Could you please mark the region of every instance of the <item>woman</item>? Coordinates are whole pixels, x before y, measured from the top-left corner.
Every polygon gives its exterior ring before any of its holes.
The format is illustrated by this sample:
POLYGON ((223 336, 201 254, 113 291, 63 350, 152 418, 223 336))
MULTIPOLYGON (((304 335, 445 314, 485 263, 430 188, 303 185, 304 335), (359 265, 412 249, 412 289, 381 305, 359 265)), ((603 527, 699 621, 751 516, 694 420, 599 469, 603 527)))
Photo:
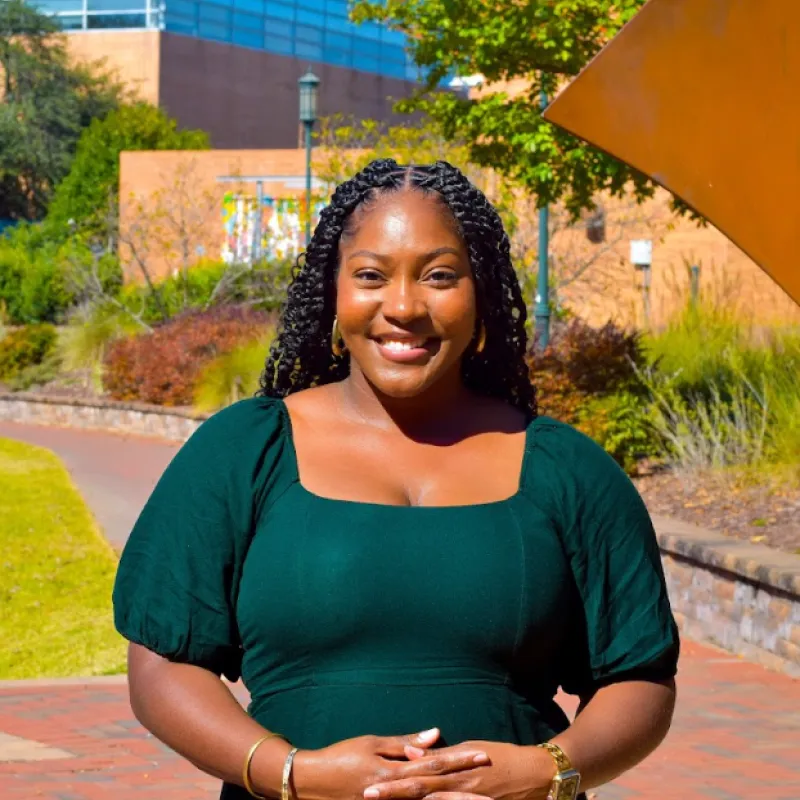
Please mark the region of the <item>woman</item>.
POLYGON ((292 286, 258 397, 235 404, 205 422, 170 464, 139 518, 121 560, 114 596, 117 628, 130 642, 129 669, 132 706, 139 720, 161 740, 224 783, 222 798, 295 797, 299 800, 531 800, 548 797, 566 800, 614 778, 652 752, 668 731, 674 703, 678 644, 650 519, 632 484, 601 449, 566 425, 538 416, 525 364, 525 310, 500 218, 484 196, 456 169, 446 163, 410 168, 380 159, 338 188, 323 214, 292 286), (553 699, 559 686, 581 698, 581 712, 571 726, 553 699), (220 679, 242 675, 253 699, 247 715, 220 679))

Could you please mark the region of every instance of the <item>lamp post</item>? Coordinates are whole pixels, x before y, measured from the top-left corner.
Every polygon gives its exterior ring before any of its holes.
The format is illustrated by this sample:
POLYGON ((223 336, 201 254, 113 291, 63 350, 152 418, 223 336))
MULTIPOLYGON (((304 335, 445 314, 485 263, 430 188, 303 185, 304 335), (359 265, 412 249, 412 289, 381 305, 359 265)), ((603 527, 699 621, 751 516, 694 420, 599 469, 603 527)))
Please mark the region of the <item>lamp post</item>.
POLYGON ((311 242, 311 198, 312 182, 311 163, 312 141, 312 130, 317 117, 317 104, 320 80, 308 67, 307 71, 299 80, 299 118, 305 130, 306 164, 306 209, 307 213, 306 226, 306 247, 311 242))
POLYGON ((651 311, 650 304, 651 272, 653 245, 652 240, 632 240, 630 243, 630 259, 634 267, 642 273, 643 312, 644 322, 644 327, 649 328, 651 311))
MULTIPOLYGON (((534 313, 535 321, 536 342, 541 349, 546 348, 549 342, 550 324, 549 289, 549 208, 545 205, 539 211, 538 266, 536 304, 534 313)), ((540 102, 542 110, 546 108, 548 103, 547 92, 543 89, 540 95, 540 102)))

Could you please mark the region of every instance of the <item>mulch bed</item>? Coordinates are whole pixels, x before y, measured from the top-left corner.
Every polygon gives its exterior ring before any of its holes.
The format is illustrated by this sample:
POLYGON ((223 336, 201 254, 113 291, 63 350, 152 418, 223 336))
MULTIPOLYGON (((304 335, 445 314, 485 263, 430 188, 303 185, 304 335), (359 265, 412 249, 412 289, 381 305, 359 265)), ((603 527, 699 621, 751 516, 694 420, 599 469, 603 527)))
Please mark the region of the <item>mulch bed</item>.
POLYGON ((795 481, 772 481, 757 485, 742 485, 731 480, 713 475, 682 475, 666 471, 636 478, 635 482, 651 513, 671 517, 719 532, 735 538, 755 542, 800 555, 800 485, 795 481))

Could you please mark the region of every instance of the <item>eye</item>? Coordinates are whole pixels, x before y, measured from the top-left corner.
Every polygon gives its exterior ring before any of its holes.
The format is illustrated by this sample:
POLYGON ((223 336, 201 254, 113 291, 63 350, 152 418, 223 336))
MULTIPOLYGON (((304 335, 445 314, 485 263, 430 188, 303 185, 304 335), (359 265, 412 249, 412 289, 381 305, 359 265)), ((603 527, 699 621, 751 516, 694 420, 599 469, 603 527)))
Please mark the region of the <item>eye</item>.
POLYGON ((450 285, 456 282, 458 278, 457 274, 453 269, 444 267, 435 267, 429 271, 425 277, 425 280, 438 285, 450 285))
POLYGON ((354 276, 358 280, 367 283, 376 283, 383 280, 383 275, 378 269, 365 268, 357 271, 354 276))

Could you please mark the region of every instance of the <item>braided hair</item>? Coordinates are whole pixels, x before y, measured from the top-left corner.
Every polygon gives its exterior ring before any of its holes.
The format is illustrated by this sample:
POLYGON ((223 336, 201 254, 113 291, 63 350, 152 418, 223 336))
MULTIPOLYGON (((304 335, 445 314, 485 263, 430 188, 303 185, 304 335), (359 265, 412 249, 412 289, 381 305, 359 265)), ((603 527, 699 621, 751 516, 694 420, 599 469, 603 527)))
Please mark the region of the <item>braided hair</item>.
POLYGON ((524 358, 526 349, 526 309, 510 257, 510 244, 499 215, 483 193, 459 170, 443 160, 427 166, 401 166, 392 159, 378 159, 337 187, 329 204, 321 212, 320 219, 305 253, 298 259, 277 334, 268 357, 257 395, 278 398, 309 387, 341 381, 349 374, 349 354, 335 356, 330 346, 335 313, 335 288, 341 238, 353 232, 355 209, 364 209, 383 193, 409 188, 437 195, 450 211, 465 243, 475 283, 479 317, 485 328, 485 347, 480 354, 470 347, 462 358, 462 377, 465 385, 477 393, 502 399, 531 418, 536 416, 535 394, 524 358))

